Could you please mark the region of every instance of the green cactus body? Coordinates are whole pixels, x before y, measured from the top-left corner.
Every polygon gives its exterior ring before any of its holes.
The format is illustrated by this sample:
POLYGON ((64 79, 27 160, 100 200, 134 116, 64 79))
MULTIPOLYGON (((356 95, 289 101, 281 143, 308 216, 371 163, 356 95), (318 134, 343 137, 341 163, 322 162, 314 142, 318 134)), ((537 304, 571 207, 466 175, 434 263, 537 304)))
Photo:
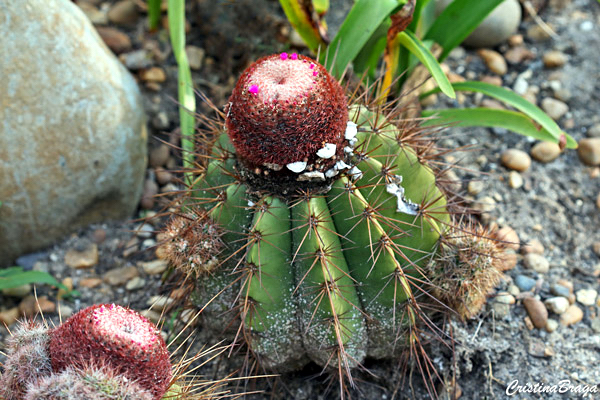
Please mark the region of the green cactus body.
MULTIPOLYGON (((218 252, 219 263, 194 274, 197 283, 193 300, 203 311, 204 323, 223 332, 228 330, 245 339, 252 353, 268 368, 281 372, 303 366, 308 360, 347 372, 368 357, 381 358, 396 357, 419 340, 415 332, 419 321, 425 317, 421 306, 441 287, 450 294, 454 287, 429 274, 451 275, 450 270, 468 276, 474 268, 437 267, 441 252, 448 260, 452 251, 441 251, 447 232, 456 232, 444 190, 436 183, 436 173, 399 128, 380 111, 357 105, 348 106, 339 86, 320 65, 302 56, 283 55, 259 59, 241 77, 232 96, 225 129, 218 133, 208 153, 206 166, 191 189, 183 213, 200 207, 220 229, 225 247, 218 252)), ((484 297, 495 278, 467 293, 484 297)), ((490 244, 486 251, 492 253, 496 247, 490 244)))
POLYGON ((238 314, 243 315, 243 329, 253 351, 267 367, 280 370, 296 368, 309 358, 321 365, 353 367, 362 362, 367 355, 378 358, 390 357, 405 349, 409 339, 402 334, 415 323, 414 297, 411 279, 425 280, 419 270, 433 255, 441 233, 440 228, 448 220, 443 193, 435 186, 434 172, 417 160, 415 151, 407 146, 401 147, 386 134, 400 135, 392 129, 372 131, 373 114, 363 108, 364 112, 351 111, 349 117, 361 125, 358 138, 356 158, 364 158, 355 165, 363 173, 359 180, 346 174, 331 182, 329 190, 323 193, 285 198, 253 191, 240 180, 235 165, 235 154, 226 134, 219 135, 204 177, 199 180, 189 204, 200 204, 223 229, 223 238, 228 247, 221 255, 224 262, 210 274, 200 276, 194 300, 204 311, 208 324, 222 330, 238 314), (387 192, 386 186, 405 172, 416 182, 395 182, 406 190, 405 200, 387 192), (415 215, 397 211, 397 202, 411 200, 415 215), (436 209, 439 219, 429 217, 424 206, 436 209))

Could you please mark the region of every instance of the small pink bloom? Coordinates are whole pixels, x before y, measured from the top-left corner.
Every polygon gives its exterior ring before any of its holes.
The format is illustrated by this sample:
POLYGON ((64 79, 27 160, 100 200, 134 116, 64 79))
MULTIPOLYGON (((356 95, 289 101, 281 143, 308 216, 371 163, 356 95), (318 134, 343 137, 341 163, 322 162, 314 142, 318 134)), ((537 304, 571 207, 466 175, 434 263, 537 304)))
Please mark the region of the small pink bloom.
POLYGON ((310 69, 314 69, 315 65, 316 64, 311 63, 310 65, 310 69))
POLYGON ((251 85, 249 89, 249 92, 255 94, 257 94, 259 91, 259 89, 257 85, 251 85))
POLYGON ((298 54, 296 53, 292 53, 294 54, 291 54, 290 58, 293 60, 297 60, 298 58, 298 54))
POLYGON ((284 52, 280 54, 281 61, 282 60, 286 60, 288 58, 288 54, 284 52))
POLYGON ((317 76, 318 74, 318 72, 317 71, 313 71, 313 76, 317 76))

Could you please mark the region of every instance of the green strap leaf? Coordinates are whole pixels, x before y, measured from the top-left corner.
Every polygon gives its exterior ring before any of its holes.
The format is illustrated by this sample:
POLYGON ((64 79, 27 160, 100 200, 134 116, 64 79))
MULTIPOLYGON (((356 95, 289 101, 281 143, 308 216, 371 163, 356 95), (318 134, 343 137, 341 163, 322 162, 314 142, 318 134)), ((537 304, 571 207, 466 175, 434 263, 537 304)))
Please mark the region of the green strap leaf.
MULTIPOLYGON (((551 138, 544 140, 548 140, 559 143, 562 135, 566 135, 568 148, 577 148, 577 142, 570 136, 563 132, 556 122, 549 117, 544 111, 509 89, 482 82, 468 81, 451 84, 456 91, 462 91, 479 92, 496 99, 519 110, 541 126, 550 134, 551 138)), ((425 93, 420 97, 423 98, 434 93, 440 92, 439 87, 429 92, 425 93)))
POLYGON ((425 45, 412 33, 408 31, 404 31, 399 34, 398 37, 399 42, 408 50, 418 58, 421 62, 429 71, 437 83, 444 94, 451 98, 455 98, 456 96, 452 86, 435 57, 425 45))
MULTIPOLYGON (((469 108, 462 109, 426 110, 422 112, 422 117, 436 117, 429 120, 424 121, 424 125, 451 124, 452 126, 465 127, 479 126, 484 127, 497 127, 506 129, 538 140, 555 142, 553 135, 545 129, 536 124, 528 117, 524 114, 516 111, 492 109, 488 108, 469 108)), ((567 146, 570 137, 567 134, 567 146)))
POLYGON ((150 30, 156 30, 159 26, 161 14, 161 0, 148 0, 148 21, 150 30))
MULTIPOLYGON (((298 33, 310 49, 316 53, 320 46, 324 51, 326 44, 322 38, 318 28, 312 19, 312 16, 308 14, 305 7, 300 0, 279 0, 281 6, 288 20, 292 26, 298 33)), ((313 6, 319 9, 328 8, 328 3, 321 1, 313 2, 313 6)))
POLYGON ((12 267, 2 271, 0 275, 0 290, 5 289, 12 288, 32 283, 43 284, 48 284, 59 288, 69 292, 68 288, 59 282, 52 276, 46 272, 40 271, 23 271, 21 267, 12 267))
MULTIPOLYGON (((193 138, 195 129, 195 119, 193 114, 196 110, 195 97, 190 67, 185 50, 186 39, 185 36, 185 0, 168 0, 168 17, 170 37, 172 47, 178 66, 178 94, 181 136, 183 165, 185 169, 191 169, 194 165, 193 155, 194 153, 194 142, 193 138)), ((190 173, 185 173, 187 183, 191 182, 192 177, 190 173)))
POLYGON ((443 51, 439 59, 440 61, 444 60, 451 50, 457 46, 484 20, 486 16, 498 6, 504 0, 454 0, 437 18, 425 36, 425 39, 432 39, 443 47, 443 51))
POLYGON ((347 66, 355 59, 365 44, 384 20, 390 16, 393 12, 401 6, 406 3, 406 0, 357 0, 325 53, 321 55, 320 60, 333 75, 339 78, 342 74, 347 66))

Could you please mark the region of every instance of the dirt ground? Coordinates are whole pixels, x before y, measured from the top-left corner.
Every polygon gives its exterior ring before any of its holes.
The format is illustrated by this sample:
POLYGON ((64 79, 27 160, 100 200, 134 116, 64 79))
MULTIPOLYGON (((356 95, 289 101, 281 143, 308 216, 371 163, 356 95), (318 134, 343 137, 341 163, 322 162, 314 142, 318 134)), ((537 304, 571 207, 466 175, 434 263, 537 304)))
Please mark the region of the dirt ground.
MULTIPOLYGON (((553 286, 560 278, 571 283, 575 292, 581 289, 600 289, 600 250, 594 252, 594 243, 600 243, 600 212, 596 204, 600 189, 600 170, 583 165, 574 150, 567 150, 551 163, 534 162, 522 175, 524 186, 514 189, 509 186, 509 170, 501 165, 500 156, 506 149, 515 148, 529 152, 534 142, 527 138, 498 129, 469 128, 465 129, 450 128, 440 143, 452 148, 470 144, 475 149, 453 155, 460 166, 456 171, 468 199, 476 201, 489 196, 495 203, 486 222, 513 227, 523 244, 537 238, 544 247, 543 257, 549 262, 548 272, 537 272, 525 266, 521 254, 516 267, 507 273, 497 292, 509 292, 517 299, 515 304, 501 304, 492 297, 479 316, 465 323, 454 321, 446 325, 450 347, 435 341, 427 346, 431 359, 447 386, 462 391, 461 399, 541 399, 600 398, 600 394, 517 393, 510 397, 506 390, 511 383, 550 386, 566 380, 573 386, 582 385, 600 390, 600 320, 598 303, 588 306, 578 304, 585 314, 581 321, 569 326, 560 325, 552 332, 528 327, 522 300, 530 292, 544 300, 554 296, 553 286), (530 291, 515 289, 518 276, 533 278, 536 284, 530 291), (468 191, 470 181, 480 182, 480 191, 468 191)), ((41 286, 37 292, 62 308, 64 315, 97 302, 118 302, 139 310, 148 308, 150 297, 161 293, 161 274, 151 273, 143 264, 154 259, 155 233, 165 220, 159 217, 149 226, 147 238, 136 234, 140 222, 98 224, 79 232, 50 248, 23 260, 24 264, 48 271, 60 280, 70 277, 81 296, 58 301, 56 291, 41 286), (64 264, 64 256, 70 250, 84 247, 95 242, 99 250, 98 262, 90 269, 71 269, 64 264), (111 270, 131 267, 139 271, 130 277, 144 279, 143 289, 123 282, 113 285, 104 278, 111 270), (104 281, 92 288, 80 285, 88 277, 104 281)), ((519 75, 531 69, 531 75, 524 75, 529 85, 539 87, 538 102, 560 90, 570 111, 557 122, 578 141, 586 136, 593 126, 600 123, 600 4, 594 0, 549 1, 540 10, 539 17, 553 28, 556 37, 538 41, 530 30, 538 24, 531 18, 524 19, 519 29, 533 58, 509 66, 508 73, 502 76, 502 86, 513 87, 519 75), (565 66, 554 69, 544 68, 542 54, 557 49, 568 56, 565 66)), ((218 106, 224 105, 239 73, 253 60, 261 56, 289 48, 289 28, 277 1, 261 0, 198 0, 189 6, 188 17, 191 26, 187 42, 204 50, 204 59, 201 67, 193 72, 194 83, 218 106)), ((150 41, 166 54, 163 60, 154 63, 166 71, 167 80, 159 87, 141 83, 153 137, 149 146, 150 154, 163 140, 173 142, 177 135, 176 68, 164 34, 147 34, 141 17, 135 25, 117 27, 131 38, 133 49, 143 48, 150 41)), ((245 386, 233 386, 232 391, 265 390, 247 398, 304 399, 338 399, 338 384, 314 365, 300 372, 276 378, 259 378, 245 386)), ((356 372, 357 390, 351 390, 352 398, 371 400, 379 399, 428 398, 418 373, 408 374, 395 363, 369 361, 365 366, 369 372, 356 372)), ((447 61, 450 71, 477 79, 491 74, 474 49, 454 52, 447 61)), ((216 379, 230 372, 244 360, 235 354, 231 360, 220 359, 207 363, 200 371, 207 379, 216 379)), ((429 108, 478 106, 482 99, 468 93, 460 104, 441 98, 429 108)), ((340 21, 348 2, 332 1, 333 27, 340 21)), ((20 303, 20 299, 0 295, 0 303, 5 310, 20 303)), ((196 340, 198 344, 215 340, 210 333, 199 328, 196 340)), ((162 203, 159 199, 150 210, 159 211, 162 203)), ((210 108, 200 103, 198 112, 208 112, 210 108)), ((46 317, 57 321, 57 313, 49 312, 46 317)), ((148 210, 140 210, 139 217, 148 216, 148 210)), ((503 44, 498 50, 503 53, 509 48, 503 44)), ((560 317, 550 312, 550 318, 558 321, 560 317)), ((7 333, 0 327, 0 339, 7 333)))

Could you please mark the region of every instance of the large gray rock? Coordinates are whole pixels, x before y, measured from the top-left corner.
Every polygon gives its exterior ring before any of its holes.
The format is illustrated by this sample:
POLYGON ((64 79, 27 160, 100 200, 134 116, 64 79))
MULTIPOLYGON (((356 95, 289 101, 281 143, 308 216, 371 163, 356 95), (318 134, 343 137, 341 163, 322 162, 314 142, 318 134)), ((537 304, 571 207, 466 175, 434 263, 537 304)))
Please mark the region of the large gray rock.
POLYGON ((146 138, 145 118, 139 90, 133 78, 106 47, 82 12, 70 0, 1 0, 0 8, 0 202, 0 266, 8 264, 17 256, 49 245, 67 233, 92 222, 130 217, 135 209, 141 193, 146 162, 146 138))
MULTIPOLYGON (((462 43, 472 47, 493 47, 503 42, 516 32, 521 21, 522 13, 520 4, 518 0, 504 0, 501 4, 496 7, 484 20, 462 43)), ((438 15, 454 0, 437 0, 436 7, 436 14, 438 15)))

